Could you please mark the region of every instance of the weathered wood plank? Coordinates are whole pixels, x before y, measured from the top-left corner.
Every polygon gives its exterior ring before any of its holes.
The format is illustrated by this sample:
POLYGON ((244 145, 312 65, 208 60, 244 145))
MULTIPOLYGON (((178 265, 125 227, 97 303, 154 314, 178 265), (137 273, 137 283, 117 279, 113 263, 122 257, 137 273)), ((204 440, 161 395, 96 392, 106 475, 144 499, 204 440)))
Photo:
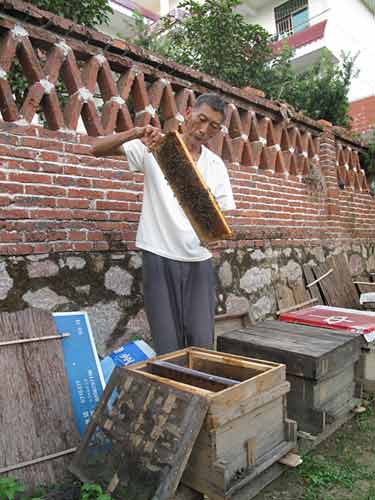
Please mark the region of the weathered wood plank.
MULTIPOLYGON (((324 302, 324 301, 318 285, 316 284, 309 287, 309 290, 312 298, 317 298, 318 302, 317 303, 323 306, 324 302)), ((313 273, 310 265, 305 264, 304 266, 303 264, 303 270, 307 285, 308 284, 313 283, 315 279, 315 277, 313 273)))
MULTIPOLYGON (((327 278, 321 280, 318 284, 319 289, 320 289, 325 302, 328 305, 335 306, 339 306, 341 301, 339 298, 338 289, 338 285, 335 277, 335 273, 331 273, 327 278)), ((319 263, 311 267, 312 272, 315 278, 318 279, 325 274, 329 272, 330 268, 326 261, 323 263, 319 263)))
MULTIPOLYGON (((7 452, 0 454, 0 468, 14 465, 68 450, 76 446, 78 439, 70 404, 70 397, 65 373, 61 341, 57 338, 39 342, 5 346, 0 347, 0 382, 1 418, 0 449, 7 452)), ((12 314, 4 313, 0 314, 0 339, 5 342, 20 339, 28 339, 47 336, 58 336, 51 313, 29 309, 12 314)), ((53 484, 64 476, 67 458, 63 457, 35 464, 10 473, 31 488, 41 484, 53 484)))
POLYGON ((344 254, 339 254, 328 259, 328 263, 333 265, 337 276, 345 303, 342 307, 360 308, 361 307, 357 290, 353 282, 351 272, 347 261, 344 254))

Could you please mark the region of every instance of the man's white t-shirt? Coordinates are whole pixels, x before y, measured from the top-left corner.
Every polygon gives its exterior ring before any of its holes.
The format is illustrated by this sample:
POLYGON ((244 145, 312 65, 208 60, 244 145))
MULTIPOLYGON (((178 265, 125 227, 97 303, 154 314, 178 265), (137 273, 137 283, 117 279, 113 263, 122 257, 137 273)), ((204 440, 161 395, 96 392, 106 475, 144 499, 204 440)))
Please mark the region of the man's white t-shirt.
MULTIPOLYGON (((200 241, 164 176, 155 158, 140 140, 136 139, 123 144, 130 171, 144 171, 144 193, 142 210, 137 233, 136 242, 137 247, 161 256, 180 261, 201 261, 209 259, 212 255, 205 247, 201 246, 200 241)), ((202 146, 202 151, 197 166, 207 184, 222 210, 230 210, 235 208, 235 204, 228 174, 226 167, 222 160, 207 148, 202 146)))

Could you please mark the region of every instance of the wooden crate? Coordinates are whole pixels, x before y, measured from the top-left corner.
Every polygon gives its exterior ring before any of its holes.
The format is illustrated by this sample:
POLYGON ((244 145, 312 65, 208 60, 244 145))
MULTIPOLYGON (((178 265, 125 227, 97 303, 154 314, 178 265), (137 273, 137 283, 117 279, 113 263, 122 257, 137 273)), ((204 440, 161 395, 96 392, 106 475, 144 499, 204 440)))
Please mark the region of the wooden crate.
POLYGON ((259 486, 253 490, 249 485, 272 465, 296 446, 296 423, 286 417, 286 396, 290 384, 286 381, 285 366, 278 363, 250 359, 240 356, 226 355, 199 348, 188 348, 183 350, 155 358, 163 363, 161 367, 153 360, 135 365, 130 368, 163 385, 170 385, 193 394, 201 394, 208 402, 208 410, 204 423, 196 441, 182 479, 185 484, 213 499, 223 499, 236 497, 237 493, 247 487, 247 499, 252 498, 259 490, 259 486), (202 379, 190 375, 190 369, 205 374, 202 379))
POLYGON ((362 384, 363 390, 370 395, 375 393, 375 341, 369 342, 366 341, 363 336, 360 336, 362 348, 361 353, 360 359, 358 363, 358 368, 356 372, 356 379, 358 383, 362 384))
POLYGON ((363 386, 363 390, 369 393, 373 393, 375 389, 375 316, 374 312, 368 311, 361 311, 354 309, 326 306, 315 306, 297 311, 288 312, 280 315, 279 319, 283 321, 314 326, 332 330, 348 336, 357 336, 360 338, 361 350, 360 358, 356 368, 356 381, 363 386))
POLYGON ((200 240, 206 242, 224 239, 232 236, 232 232, 228 225, 222 212, 215 198, 208 188, 206 183, 202 175, 196 165, 190 153, 178 132, 174 131, 166 134, 161 143, 152 150, 164 175, 200 240))
POLYGON ((355 368, 360 355, 360 338, 316 327, 285 323, 278 321, 266 321, 249 328, 234 331, 224 334, 218 338, 218 350, 225 352, 286 363, 287 369, 287 379, 292 386, 288 396, 288 415, 297 421, 300 430, 316 434, 324 432, 328 426, 350 412, 359 402, 360 391, 355 382, 355 368))

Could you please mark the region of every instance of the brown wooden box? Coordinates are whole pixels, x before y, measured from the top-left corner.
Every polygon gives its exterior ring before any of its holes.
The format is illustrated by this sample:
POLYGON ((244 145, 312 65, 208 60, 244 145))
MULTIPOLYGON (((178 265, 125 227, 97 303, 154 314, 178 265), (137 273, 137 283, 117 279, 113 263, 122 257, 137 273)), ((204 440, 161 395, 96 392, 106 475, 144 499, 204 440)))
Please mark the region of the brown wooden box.
POLYGON ((296 420, 300 430, 316 434, 324 432, 328 426, 350 412, 358 403, 359 392, 355 382, 355 367, 360 355, 360 339, 337 332, 315 327, 276 321, 265 321, 254 326, 226 333, 218 338, 218 350, 223 352, 243 355, 286 363, 287 379, 292 386, 288 396, 288 412, 291 418, 296 420))
MULTIPOLYGON (((130 371, 135 370, 144 374, 145 379, 149 378, 193 394, 199 394, 208 400, 208 411, 201 430, 195 443, 182 479, 185 484, 213 499, 231 498, 296 446, 296 423, 287 418, 286 407, 286 395, 289 390, 289 384, 286 380, 285 366, 282 364, 245 358, 240 356, 226 355, 199 348, 188 348, 183 350, 155 358, 159 360, 206 373, 209 377, 213 377, 211 387, 204 379, 201 384, 194 378, 189 379, 189 375, 169 372, 158 366, 152 360, 129 367, 130 371), (240 382, 226 388, 215 383, 222 378, 240 382)), ((247 498, 252 498, 252 491, 248 491, 247 498)))

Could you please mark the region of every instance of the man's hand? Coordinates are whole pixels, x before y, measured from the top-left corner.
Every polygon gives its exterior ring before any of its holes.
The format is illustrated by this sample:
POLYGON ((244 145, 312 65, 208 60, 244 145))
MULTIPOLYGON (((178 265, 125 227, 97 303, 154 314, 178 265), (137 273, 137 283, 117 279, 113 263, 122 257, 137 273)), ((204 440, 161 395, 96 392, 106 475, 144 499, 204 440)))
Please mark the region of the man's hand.
POLYGON ((164 136, 160 129, 147 125, 149 126, 144 127, 144 129, 142 137, 140 138, 143 143, 147 148, 151 148, 157 146, 161 141, 164 136))

